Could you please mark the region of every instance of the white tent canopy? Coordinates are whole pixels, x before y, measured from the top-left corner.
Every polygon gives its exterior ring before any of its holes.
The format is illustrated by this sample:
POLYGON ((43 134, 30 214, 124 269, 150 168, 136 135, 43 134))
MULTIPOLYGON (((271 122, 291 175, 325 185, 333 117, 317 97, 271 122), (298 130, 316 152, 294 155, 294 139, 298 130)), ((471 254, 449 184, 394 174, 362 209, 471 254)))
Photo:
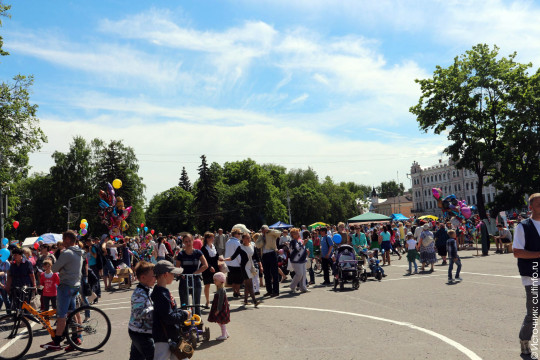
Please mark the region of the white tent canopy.
POLYGON ((32 247, 34 243, 35 243, 38 238, 39 237, 27 237, 29 238, 25 238, 24 243, 23 241, 22 247, 32 247))

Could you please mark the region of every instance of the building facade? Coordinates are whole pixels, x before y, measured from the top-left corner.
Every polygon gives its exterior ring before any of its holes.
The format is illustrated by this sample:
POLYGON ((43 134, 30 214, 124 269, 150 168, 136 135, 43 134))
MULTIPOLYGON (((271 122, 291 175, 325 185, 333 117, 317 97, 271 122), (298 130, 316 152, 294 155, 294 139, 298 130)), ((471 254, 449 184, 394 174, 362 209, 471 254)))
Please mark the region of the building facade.
MULTIPOLYGON (((437 201, 432 194, 432 188, 440 188, 444 197, 454 193, 459 200, 465 200, 469 206, 477 204, 476 194, 478 185, 478 177, 474 172, 464 169, 457 169, 451 160, 447 161, 439 160, 438 164, 423 169, 416 161, 412 164, 410 173, 412 185, 412 214, 418 216, 432 214, 441 217, 443 212, 437 207, 437 201)), ((484 202, 487 204, 492 201, 498 192, 492 185, 483 187, 484 202)))

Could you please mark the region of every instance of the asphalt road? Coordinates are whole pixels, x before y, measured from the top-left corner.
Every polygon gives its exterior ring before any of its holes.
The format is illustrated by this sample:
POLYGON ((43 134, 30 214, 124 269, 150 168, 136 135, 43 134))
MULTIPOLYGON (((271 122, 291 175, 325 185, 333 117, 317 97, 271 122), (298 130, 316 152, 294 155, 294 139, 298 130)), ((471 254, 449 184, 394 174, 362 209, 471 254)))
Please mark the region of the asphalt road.
MULTIPOLYGON (((518 332, 525 312, 525 295, 517 270, 516 262, 511 254, 476 257, 474 251, 460 251, 463 262, 462 283, 447 285, 447 266, 436 265, 434 273, 405 276, 406 258, 398 261, 396 255, 392 259, 392 265, 384 268, 388 276, 380 282, 369 280, 353 291, 348 284, 343 292, 334 292, 330 287, 312 286, 310 294, 290 295, 285 283, 279 297, 264 300, 258 309, 241 305, 242 301, 229 297, 231 308, 231 323, 227 326, 231 337, 225 341, 215 341, 220 332, 217 324, 207 323, 211 330, 211 341, 200 343, 193 359, 202 359, 328 359, 520 359, 518 332)), ((48 352, 39 348, 39 344, 49 341, 49 337, 41 331, 41 336, 36 336, 26 359, 128 359, 130 342, 127 332, 130 310, 131 290, 104 293, 99 305, 109 316, 113 325, 113 332, 110 340, 104 348, 95 353, 79 353, 48 352)), ((171 289, 177 297, 176 283, 172 283, 171 289)), ((317 277, 317 282, 322 282, 322 277, 317 277)), ((208 318, 204 310, 203 319, 208 318)))

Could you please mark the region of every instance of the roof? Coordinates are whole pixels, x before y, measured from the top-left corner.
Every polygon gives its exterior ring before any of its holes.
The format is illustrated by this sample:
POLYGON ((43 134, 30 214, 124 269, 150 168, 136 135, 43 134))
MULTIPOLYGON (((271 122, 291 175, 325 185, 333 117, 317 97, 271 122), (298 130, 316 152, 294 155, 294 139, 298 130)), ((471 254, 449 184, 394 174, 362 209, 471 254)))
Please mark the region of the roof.
POLYGON ((412 202, 412 195, 408 194, 406 194, 401 196, 395 197, 391 197, 382 202, 379 202, 379 203, 375 205, 378 206, 385 204, 392 204, 405 203, 412 202))
POLYGON ((363 214, 362 214, 349 219, 348 218, 348 222, 362 222, 381 221, 389 221, 392 219, 388 216, 376 213, 368 212, 363 214))

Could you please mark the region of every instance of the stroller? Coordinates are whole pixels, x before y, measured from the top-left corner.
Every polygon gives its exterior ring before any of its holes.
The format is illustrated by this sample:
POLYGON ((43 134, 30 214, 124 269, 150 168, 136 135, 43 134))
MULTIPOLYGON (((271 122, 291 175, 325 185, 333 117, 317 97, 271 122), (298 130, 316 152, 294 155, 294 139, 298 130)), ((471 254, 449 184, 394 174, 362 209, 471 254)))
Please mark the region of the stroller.
POLYGON ((362 266, 362 270, 360 274, 360 278, 362 282, 367 282, 368 277, 372 277, 379 281, 381 281, 383 277, 385 277, 384 271, 380 265, 379 260, 374 257, 374 252, 370 252, 368 253, 367 249, 363 249, 365 250, 361 253, 362 263, 366 264, 370 267, 370 272, 366 272, 366 267, 362 266))
POLYGON ((339 284, 340 290, 344 290, 344 284, 349 281, 352 283, 353 289, 358 289, 360 285, 360 266, 359 262, 356 258, 355 252, 352 246, 348 245, 341 245, 337 250, 334 273, 334 292, 339 284))

